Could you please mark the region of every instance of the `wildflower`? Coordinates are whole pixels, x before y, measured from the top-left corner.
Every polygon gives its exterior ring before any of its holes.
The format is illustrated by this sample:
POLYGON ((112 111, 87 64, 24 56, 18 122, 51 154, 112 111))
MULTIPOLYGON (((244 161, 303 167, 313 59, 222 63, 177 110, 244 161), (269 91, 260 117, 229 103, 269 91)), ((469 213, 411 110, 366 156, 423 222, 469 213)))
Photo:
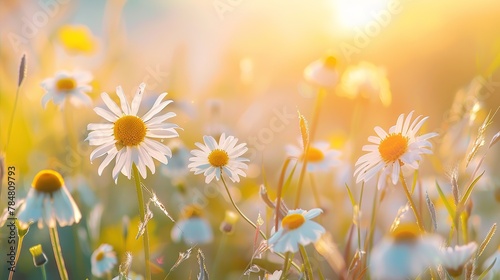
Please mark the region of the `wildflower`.
POLYGON ((431 154, 432 144, 427 140, 438 135, 437 133, 429 133, 419 136, 415 135, 428 117, 422 118, 419 116, 410 124, 413 111, 404 120, 404 114, 400 115, 395 126, 391 126, 388 133, 378 126, 374 129, 378 136, 369 136, 368 141, 376 145, 365 145, 362 149, 368 153, 360 157, 356 163, 357 168, 354 173, 357 177, 356 182, 364 181, 366 182, 379 172, 390 177, 393 184, 397 184, 401 168, 403 165, 407 168, 415 170, 419 168, 419 163, 422 158, 421 154, 431 154))
MULTIPOLYGON (((337 159, 341 152, 329 148, 329 142, 318 141, 310 144, 308 149, 307 156, 307 171, 312 172, 325 171, 329 171, 333 167, 339 164, 339 160, 337 159)), ((287 145, 285 148, 288 155, 299 159, 300 160, 304 160, 304 148, 291 145, 287 145)))
POLYGON ((111 245, 107 244, 102 244, 92 253, 91 260, 91 270, 93 275, 97 277, 101 277, 108 273, 110 273, 114 267, 117 263, 116 255, 111 245))
POLYGON ((38 267, 45 265, 47 262, 48 261, 46 256, 43 251, 42 248, 41 244, 39 244, 29 248, 29 250, 32 255, 34 264, 37 268, 38 267))
POLYGON ((477 244, 474 242, 466 244, 466 245, 442 248, 441 251, 441 260, 440 262, 442 265, 448 272, 451 276, 456 277, 460 276, 462 273, 464 265, 470 260, 477 248, 477 244))
POLYGON ((198 143, 194 144, 201 150, 196 149, 191 151, 191 155, 195 156, 188 159, 192 162, 187 167, 196 174, 200 174, 202 173, 206 176, 205 181, 208 185, 215 177, 219 181, 222 173, 222 172, 226 173, 233 182, 240 182, 239 176, 247 176, 243 170, 248 168, 248 165, 243 162, 245 162, 249 160, 241 157, 248 149, 245 142, 237 145, 238 139, 233 136, 226 137, 224 132, 220 137, 218 144, 212 136, 205 136, 203 137, 205 145, 198 143))
POLYGON ((96 40, 87 26, 83 25, 64 25, 59 29, 58 34, 59 40, 62 44, 65 49, 70 53, 75 54, 89 54, 95 51, 96 45, 96 40))
POLYGON ((226 210, 224 219, 220 226, 220 229, 223 233, 228 234, 232 234, 234 230, 234 227, 239 218, 239 217, 235 212, 228 210, 226 210))
POLYGON ((172 156, 169 161, 169 164, 162 166, 161 170, 163 175, 175 178, 180 178, 185 176, 189 173, 189 169, 187 167, 189 163, 190 152, 181 141, 177 139, 173 139, 169 144, 170 148, 172 152, 172 156))
POLYGON ((174 226, 171 232, 171 236, 173 241, 178 242, 182 239, 187 245, 200 244, 205 244, 210 243, 213 239, 213 235, 212 230, 209 223, 202 217, 202 211, 199 206, 195 205, 187 205, 183 210, 182 217, 174 226))
POLYGON ((93 80, 91 73, 82 71, 67 72, 65 71, 60 71, 56 73, 55 77, 48 78, 41 82, 41 86, 47 92, 42 98, 42 106, 45 108, 49 100, 52 99, 55 105, 59 105, 60 109, 64 108, 64 104, 66 99, 74 106, 77 107, 81 105, 92 106, 92 99, 85 93, 92 91, 92 87, 88 84, 93 80))
POLYGON ((320 208, 315 208, 308 211, 300 209, 293 210, 289 210, 286 216, 281 220, 281 228, 270 237, 268 241, 270 248, 273 252, 281 253, 290 252, 294 253, 298 251, 299 244, 304 246, 317 241, 326 231, 320 224, 310 220, 323 212, 320 208))
POLYGON ((172 100, 162 101, 168 93, 163 93, 158 97, 150 110, 141 117, 137 116, 145 86, 143 82, 139 87, 131 103, 128 103, 121 87, 117 87, 116 92, 120 100, 121 108, 111 99, 107 93, 103 92, 101 96, 109 111, 97 106, 94 111, 109 122, 102 124, 92 123, 86 128, 91 131, 88 136, 89 144, 97 147, 90 155, 90 160, 106 155, 98 170, 99 176, 107 165, 116 157, 115 166, 111 172, 116 184, 119 172, 131 179, 132 163, 136 165, 142 177, 146 179, 147 173, 146 166, 154 175, 155 167, 153 158, 165 164, 169 163, 167 158, 172 156, 171 150, 165 145, 154 140, 178 137, 178 133, 175 129, 179 126, 164 121, 176 115, 172 112, 157 116, 172 100))
POLYGON ((305 80, 312 84, 320 87, 329 88, 334 88, 337 84, 339 75, 337 69, 337 60, 333 55, 329 55, 325 57, 312 62, 305 68, 304 72, 304 76, 305 80))
POLYGON ((41 170, 35 177, 32 183, 32 187, 29 191, 25 202, 21 207, 17 216, 20 223, 23 227, 27 227, 32 222, 38 222, 38 227, 43 229, 43 221, 50 228, 56 228, 56 222, 62 227, 71 225, 79 222, 82 216, 78 207, 70 194, 66 188, 62 177, 58 172, 51 170, 41 170))
POLYGON ((385 237, 381 242, 375 245, 372 251, 369 265, 370 275, 375 279, 393 280, 406 279, 413 279, 425 270, 429 266, 437 264, 441 239, 436 235, 427 235, 419 236, 419 228, 413 224, 404 224, 395 229, 389 237, 385 237))
POLYGON ((384 106, 388 107, 391 103, 391 93, 388 80, 384 70, 368 62, 361 62, 357 65, 348 67, 342 75, 341 84, 342 91, 341 91, 340 95, 353 99, 359 97, 370 99, 379 98, 384 106))

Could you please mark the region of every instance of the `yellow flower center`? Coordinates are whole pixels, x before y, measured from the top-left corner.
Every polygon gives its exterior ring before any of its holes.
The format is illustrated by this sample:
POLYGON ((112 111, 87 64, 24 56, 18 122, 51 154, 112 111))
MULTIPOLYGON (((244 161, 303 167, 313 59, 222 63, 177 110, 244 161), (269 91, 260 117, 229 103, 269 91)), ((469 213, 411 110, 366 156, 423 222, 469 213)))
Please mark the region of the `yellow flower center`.
POLYGON ((69 78, 62 78, 56 81, 56 89, 59 91, 68 91, 72 90, 76 88, 76 82, 73 78, 67 77, 69 78))
POLYGON ((114 132, 115 140, 117 140, 117 145, 122 146, 135 146, 140 144, 145 138, 147 129, 145 123, 139 117, 131 115, 127 115, 118 119, 114 124, 114 132))
POLYGON ((378 148, 380 154, 383 160, 387 163, 394 162, 400 158, 408 149, 408 138, 403 136, 400 132, 397 134, 391 134, 381 141, 378 148))
POLYGON ((337 60, 334 56, 330 55, 327 55, 323 60, 324 65, 328 68, 335 68, 337 64, 337 60))
POLYGON ((323 160, 325 156, 324 154, 321 150, 314 147, 309 147, 308 150, 307 157, 307 161, 310 162, 319 162, 323 160))
POLYGON ((391 234, 396 243, 415 243, 419 236, 419 229, 417 225, 415 224, 403 224, 399 226, 391 233, 391 234))
POLYGON ((182 216, 187 219, 195 217, 201 217, 202 215, 202 209, 197 205, 189 205, 185 207, 184 207, 183 211, 182 216))
POLYGON ((100 260, 104 259, 104 252, 100 251, 96 256, 96 261, 102 261, 100 260))
POLYGON ((58 172, 51 170, 41 170, 35 177, 32 183, 32 187, 38 191, 48 193, 52 193, 60 189, 64 185, 64 181, 62 177, 58 172))
POLYGON ((298 228, 305 222, 305 219, 303 215, 302 214, 294 213, 295 214, 290 214, 284 217, 282 221, 282 227, 286 229, 291 230, 298 228))
POLYGON ((214 149, 208 156, 208 160, 211 165, 215 167, 221 167, 226 166, 229 160, 229 157, 226 151, 219 149, 214 149))

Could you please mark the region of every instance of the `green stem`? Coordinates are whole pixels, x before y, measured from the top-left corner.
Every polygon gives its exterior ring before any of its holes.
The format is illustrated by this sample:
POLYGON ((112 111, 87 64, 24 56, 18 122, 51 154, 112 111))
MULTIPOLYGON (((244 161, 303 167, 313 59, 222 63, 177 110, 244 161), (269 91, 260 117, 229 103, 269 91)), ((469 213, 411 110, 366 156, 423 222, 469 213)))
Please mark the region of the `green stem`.
POLYGON ((49 229, 51 242, 52 244, 53 250, 56 260, 56 262, 61 280, 68 280, 68 275, 65 267, 64 260, 62 255, 60 243, 58 234, 57 229, 56 227, 50 227, 49 229))
POLYGON ((47 280, 45 265, 42 265, 41 268, 43 279, 43 280, 47 280))
POLYGON ((305 272, 307 276, 307 280, 313 280, 313 274, 312 269, 309 258, 304 246, 300 244, 299 245, 299 249, 301 256, 302 257, 305 269, 305 272))
MULTIPOLYGON (((134 162, 133 167, 133 172, 137 194, 139 210, 140 217, 141 223, 144 223, 145 217, 145 210, 143 194, 140 178, 139 172, 134 162)), ((144 249, 145 261, 145 271, 146 275, 145 276, 147 280, 151 280, 151 273, 149 261, 150 261, 149 235, 148 231, 148 227, 149 226, 145 225, 143 236, 144 249)))
MULTIPOLYGON (((290 252, 286 252, 284 256, 284 264, 282 272, 280 279, 281 280, 285 280, 287 279, 286 276, 287 275, 290 268, 290 264, 292 263, 293 255, 294 254, 290 252)), ((300 272, 300 269, 297 270, 300 272)))
MULTIPOLYGON (((413 201, 412 197, 408 190, 407 185, 403 176, 403 174, 401 170, 400 171, 400 179, 402 184, 401 184, 409 203, 412 210, 416 219, 417 224, 421 232, 425 232, 422 221, 420 215, 419 215, 414 202, 413 201)), ((399 163, 394 163, 397 164, 399 163)))
MULTIPOLYGON (((23 242, 24 237, 19 236, 18 245, 17 250, 16 248, 16 253, 15 257, 14 264, 17 265, 19 258, 23 242)), ((9 280, 12 280, 14 271, 12 269, 9 274, 9 280)))

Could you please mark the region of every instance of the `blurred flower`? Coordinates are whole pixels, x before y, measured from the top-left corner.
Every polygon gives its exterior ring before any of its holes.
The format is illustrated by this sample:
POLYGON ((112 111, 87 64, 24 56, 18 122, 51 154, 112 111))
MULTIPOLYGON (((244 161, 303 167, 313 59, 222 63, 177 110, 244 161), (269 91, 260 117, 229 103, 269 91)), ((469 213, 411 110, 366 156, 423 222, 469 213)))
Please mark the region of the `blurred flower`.
POLYGON ((177 222, 172 229, 171 234, 172 240, 176 242, 183 241, 188 245, 201 244, 205 244, 210 243, 213 239, 213 235, 211 227, 208 221, 202 217, 202 211, 199 206, 195 205, 189 205, 184 207, 181 219, 177 221, 177 222))
POLYGON ((165 176, 177 178, 186 176, 189 172, 188 167, 190 154, 189 151, 182 142, 182 141, 177 139, 173 139, 169 144, 169 146, 172 152, 172 156, 169 161, 169 165, 163 165, 161 168, 162 174, 166 175, 165 176))
POLYGON ((42 245, 40 244, 34 246, 29 248, 29 250, 33 258, 34 265, 37 267, 38 267, 42 266, 46 264, 48 260, 42 249, 42 245))
POLYGON ((87 26, 83 25, 63 25, 58 31, 58 38, 61 43, 68 53, 75 54, 90 54, 94 52, 97 44, 97 40, 96 40, 87 26))
POLYGON ((389 175, 393 184, 397 184, 401 168, 403 165, 414 170, 419 168, 419 163, 422 158, 420 154, 431 154, 432 144, 427 140, 438 135, 437 133, 428 133, 417 137, 416 134, 428 117, 422 118, 419 116, 410 124, 413 111, 408 114, 406 120, 404 120, 404 114, 400 115, 395 126, 391 126, 388 133, 378 126, 374 129, 378 136, 369 136, 368 141, 376 145, 367 145, 363 146, 362 150, 370 152, 360 157, 356 163, 357 167, 354 173, 357 177, 356 182, 364 181, 366 182, 371 179, 374 175, 381 171, 385 175, 389 175))
POLYGON ((111 245, 106 244, 102 244, 92 253, 91 260, 91 270, 93 275, 97 277, 101 277, 108 273, 112 271, 112 270, 117 263, 116 255, 111 245))
POLYGON ((482 266, 483 270, 486 270, 494 261, 495 263, 491 269, 486 275, 485 279, 489 280, 496 279, 500 276, 500 248, 498 248, 496 252, 486 259, 482 266))
POLYGON ((462 273, 464 265, 470 260, 477 248, 477 245, 474 241, 465 245, 459 246, 457 245, 453 247, 446 247, 441 249, 441 255, 440 262, 445 269, 446 269, 451 276, 456 277, 460 276, 462 273))
POLYGON ((304 73, 304 77, 306 81, 316 86, 327 88, 334 88, 337 84, 339 75, 336 67, 337 65, 337 60, 333 55, 329 55, 325 57, 312 62, 305 68, 304 73))
POLYGON ((127 101, 121 87, 117 87, 116 92, 120 99, 121 109, 109 96, 105 91, 100 95, 110 111, 97 107, 93 110, 99 115, 111 123, 102 124, 92 123, 86 128, 91 131, 87 138, 90 145, 98 146, 90 155, 90 161, 107 154, 97 171, 100 176, 104 168, 116 157, 116 163, 111 173, 116 184, 120 172, 131 179, 132 163, 136 165, 142 177, 147 178, 147 166, 154 175, 155 169, 154 158, 164 164, 168 164, 168 157, 172 156, 171 150, 165 145, 153 139, 161 139, 178 137, 176 124, 163 122, 177 114, 170 112, 156 117, 172 100, 161 101, 168 93, 161 94, 148 112, 141 118, 137 116, 145 86, 143 82, 139 87, 130 105, 127 101))
POLYGON ((203 137, 205 145, 198 143, 194 143, 200 150, 196 149, 191 151, 191 153, 194 157, 189 158, 190 163, 187 167, 196 174, 194 175, 203 173, 206 177, 205 181, 208 185, 215 177, 219 181, 222 173, 222 172, 226 173, 233 182, 240 182, 239 176, 246 176, 245 172, 241 169, 247 169, 248 165, 244 163, 249 160, 241 157, 248 149, 245 142, 237 145, 238 139, 233 136, 228 136, 227 139, 224 132, 220 137, 218 144, 212 136, 205 136, 203 137))
POLYGON ((55 77, 49 78, 42 81, 41 86, 47 93, 42 98, 42 106, 45 108, 49 100, 52 99, 54 103, 62 109, 67 98, 72 105, 76 107, 81 105, 92 106, 92 99, 85 93, 92 90, 92 88, 89 84, 93 78, 91 73, 84 71, 76 71, 72 72, 60 71, 56 73, 55 77))
POLYGON ((234 229, 234 227, 239 218, 239 217, 235 212, 228 210, 226 210, 224 219, 220 226, 220 229, 223 233, 228 234, 229 234, 233 233, 234 229))
POLYGON ((28 225, 32 222, 38 222, 38 227, 43 229, 43 221, 50 228, 56 227, 56 219, 60 227, 69 226, 79 222, 82 216, 78 207, 70 194, 66 188, 62 177, 58 172, 51 170, 41 170, 35 177, 32 183, 32 187, 29 191, 25 202, 21 207, 17 216, 20 223, 23 227, 28 225))
POLYGON ((438 235, 432 235, 428 234, 420 236, 418 227, 414 224, 402 224, 392 232, 390 236, 386 237, 374 246, 371 254, 369 267, 370 273, 373 279, 393 280, 406 279, 413 279, 425 270, 430 266, 437 264, 439 256, 439 250, 442 240, 438 235))
POLYGON ((273 252, 281 253, 290 252, 294 253, 298 251, 298 245, 307 245, 318 240, 326 231, 320 224, 310 220, 323 212, 320 208, 315 208, 308 211, 300 209, 293 210, 289 210, 287 214, 281 222, 281 228, 268 239, 268 244, 273 252))
POLYGON ((341 90, 339 95, 354 99, 359 96, 368 99, 372 100, 375 98, 379 98, 384 106, 388 107, 391 103, 391 93, 388 78, 387 80, 385 70, 367 62, 362 61, 357 65, 348 67, 343 74, 341 80, 341 90))
POLYGON ((265 280, 278 280, 280 279, 282 274, 282 270, 276 270, 278 271, 273 271, 275 272, 271 275, 266 273, 265 278, 265 280))
MULTIPOLYGON (((307 172, 330 171, 331 168, 338 165, 340 161, 338 159, 340 152, 336 150, 330 149, 330 146, 328 142, 321 141, 317 141, 309 145, 307 156, 307 172)), ((294 157, 298 159, 302 162, 304 158, 304 148, 292 145, 286 145, 285 148, 287 152, 288 156, 294 157)))

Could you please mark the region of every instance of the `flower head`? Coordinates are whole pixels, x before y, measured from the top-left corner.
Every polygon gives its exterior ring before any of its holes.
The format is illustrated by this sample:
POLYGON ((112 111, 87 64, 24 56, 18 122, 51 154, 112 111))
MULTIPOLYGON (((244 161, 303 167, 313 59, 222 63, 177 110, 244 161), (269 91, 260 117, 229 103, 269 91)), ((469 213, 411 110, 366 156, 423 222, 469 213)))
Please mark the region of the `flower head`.
POLYGON ((248 168, 248 164, 243 163, 249 160, 241 157, 248 149, 245 142, 237 145, 238 139, 233 136, 226 137, 224 132, 220 137, 218 144, 212 136, 205 136, 203 137, 205 145, 198 143, 194 144, 201 150, 196 149, 191 151, 191 153, 194 157, 189 158, 190 163, 187 167, 196 174, 200 174, 203 173, 206 177, 205 181, 208 185, 215 177, 219 181, 223 171, 234 182, 239 182, 239 176, 246 176, 243 170, 248 168))
POLYGON ((178 137, 176 124, 168 123, 163 121, 175 116, 174 112, 170 112, 157 116, 172 100, 162 101, 168 93, 163 93, 158 97, 150 110, 141 117, 137 115, 144 90, 146 84, 142 83, 139 87, 131 103, 128 103, 121 87, 117 87, 116 92, 120 100, 121 108, 104 92, 101 96, 109 111, 97 106, 94 111, 109 122, 101 124, 92 123, 86 128, 91 131, 87 138, 90 145, 98 146, 90 155, 90 160, 107 155, 97 170, 100 176, 104 168, 109 165, 112 160, 116 158, 115 165, 112 171, 113 178, 116 182, 120 172, 131 179, 132 164, 136 165, 142 177, 146 179, 147 173, 146 166, 154 175, 155 167, 153 158, 165 164, 169 163, 167 158, 172 156, 171 150, 165 145, 155 140, 178 137))
POLYGON ((369 268, 371 276, 375 279, 388 280, 413 279, 418 275, 427 269, 428 266, 434 265, 438 263, 439 249, 442 240, 438 236, 432 235, 427 235, 419 236, 419 228, 414 224, 402 224, 389 236, 384 238, 382 241, 375 245, 371 253, 369 268))
MULTIPOLYGON (((338 157, 340 154, 340 152, 336 150, 330 149, 330 146, 328 142, 319 141, 310 144, 308 149, 307 156, 307 171, 309 172, 328 171, 339 163, 338 157)), ((295 157, 302 161, 305 155, 303 148, 292 145, 286 145, 285 148, 289 156, 295 157)))
POLYGON ((353 99, 359 96, 368 99, 372 99, 379 98, 384 106, 388 107, 391 103, 391 93, 388 81, 384 70, 368 62, 361 62, 357 65, 348 67, 342 75, 341 84, 342 92, 341 90, 341 95, 353 99))
POLYGON ((60 71, 53 77, 45 79, 41 84, 42 87, 46 92, 42 99, 42 106, 45 108, 49 100, 52 99, 54 103, 63 109, 66 98, 73 106, 77 107, 81 105, 92 106, 92 99, 85 93, 92 91, 92 87, 88 84, 92 81, 92 77, 91 73, 82 71, 76 71, 72 72, 60 71))
POLYGON ((315 61, 314 61, 307 66, 304 71, 304 76, 305 80, 314 85, 325 88, 333 88, 337 85, 338 79, 337 60, 333 55, 329 55, 315 61))
POLYGON ((83 25, 64 25, 59 29, 58 34, 59 40, 62 44, 65 49, 70 53, 75 54, 90 54, 95 51, 96 45, 96 40, 87 26, 83 25))
POLYGON ((171 236, 173 241, 178 242, 182 240, 188 245, 201 244, 205 244, 210 243, 213 239, 213 235, 211 227, 207 220, 203 218, 202 211, 200 207, 196 205, 188 205, 183 209, 182 218, 176 223, 172 229, 171 236))
POLYGON ((422 118, 419 116, 411 123, 413 112, 412 110, 404 120, 404 114, 400 115, 395 126, 391 126, 388 133, 378 126, 374 129, 378 136, 370 136, 367 140, 375 145, 365 145, 362 149, 368 153, 360 157, 356 163, 357 167, 354 173, 357 178, 356 182, 364 181, 366 182, 379 172, 384 174, 390 176, 393 184, 397 184, 400 172, 402 166, 412 169, 418 169, 422 154, 431 154, 432 144, 427 140, 438 135, 437 133, 429 133, 418 136, 416 134, 428 117, 422 118))
POLYGON ((107 244, 102 244, 91 254, 91 270, 93 275, 97 277, 103 277, 106 273, 111 272, 114 267, 117 263, 116 255, 111 245, 107 244))
POLYGON ((37 268, 38 267, 45 265, 47 262, 48 261, 46 256, 43 251, 41 244, 39 244, 29 248, 29 250, 32 255, 34 264, 37 268))
POLYGON ((32 222, 38 222, 38 227, 43 229, 43 221, 50 228, 56 227, 56 220, 60 227, 68 226, 79 222, 82 216, 78 207, 70 194, 66 188, 62 177, 58 172, 51 170, 41 170, 35 177, 32 184, 32 187, 29 191, 25 202, 21 207, 17 216, 20 223, 23 227, 27 226, 32 222))
POLYGON ((294 253, 298 251, 299 244, 304 246, 317 241, 326 231, 320 224, 310 220, 323 212, 320 208, 315 208, 308 211, 300 209, 293 210, 289 210, 286 216, 281 220, 281 228, 269 238, 268 243, 272 251, 280 253, 290 252, 294 253))
POLYGON ((462 274, 463 268, 467 261, 469 261, 477 248, 477 245, 474 241, 465 245, 459 246, 457 245, 453 247, 446 247, 441 249, 441 258, 440 262, 442 265, 448 272, 451 276, 456 277, 460 276, 462 274))

